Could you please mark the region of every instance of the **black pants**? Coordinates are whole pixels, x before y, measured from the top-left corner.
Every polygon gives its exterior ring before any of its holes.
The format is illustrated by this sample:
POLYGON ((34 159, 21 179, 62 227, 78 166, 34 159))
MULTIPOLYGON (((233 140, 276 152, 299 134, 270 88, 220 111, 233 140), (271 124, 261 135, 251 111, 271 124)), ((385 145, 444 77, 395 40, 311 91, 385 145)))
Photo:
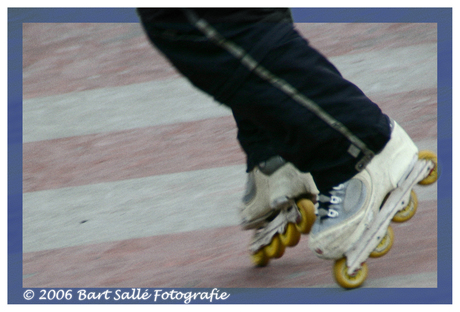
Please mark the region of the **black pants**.
POLYGON ((247 156, 248 170, 252 169, 256 164, 278 154, 302 171, 311 173, 320 191, 324 191, 337 184, 347 180, 363 168, 358 165, 370 154, 379 152, 389 139, 390 134, 388 117, 357 87, 343 78, 336 68, 324 57, 309 45, 307 40, 301 37, 295 29, 286 10, 234 10, 221 9, 211 10, 138 10, 144 28, 151 41, 192 84, 232 109, 238 128, 238 139, 247 156))

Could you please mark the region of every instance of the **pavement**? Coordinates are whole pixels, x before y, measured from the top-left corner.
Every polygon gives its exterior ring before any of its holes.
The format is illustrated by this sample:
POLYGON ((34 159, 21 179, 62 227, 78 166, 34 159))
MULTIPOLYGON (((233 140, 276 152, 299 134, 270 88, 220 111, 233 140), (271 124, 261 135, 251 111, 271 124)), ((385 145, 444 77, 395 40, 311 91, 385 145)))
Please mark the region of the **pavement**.
MULTIPOLYGON (((308 236, 304 236, 297 247, 287 249, 285 255, 265 268, 252 267, 247 248, 251 233, 239 229, 237 210, 245 185, 245 157, 236 140, 236 127, 229 110, 193 87, 151 46, 137 23, 27 23, 23 31, 23 287, 127 287, 318 288, 338 288, 332 277, 331 262, 316 258, 308 248, 308 236)), ((345 77, 356 84, 389 115, 402 125, 421 149, 437 150, 437 24, 378 24, 309 23, 296 25, 300 33, 335 64, 345 77)), ((435 184, 427 187, 415 187, 419 200, 419 211, 409 222, 394 225, 395 239, 393 248, 385 257, 368 260, 369 276, 363 288, 431 288, 437 286, 437 188, 435 184)))

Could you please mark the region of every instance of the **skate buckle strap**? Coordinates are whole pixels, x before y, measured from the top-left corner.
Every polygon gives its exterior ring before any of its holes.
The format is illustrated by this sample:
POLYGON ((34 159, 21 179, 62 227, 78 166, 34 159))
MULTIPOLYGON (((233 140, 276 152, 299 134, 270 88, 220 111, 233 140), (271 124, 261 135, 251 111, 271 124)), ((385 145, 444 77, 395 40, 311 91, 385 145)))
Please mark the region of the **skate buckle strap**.
POLYGON ((356 163, 355 168, 358 172, 360 172, 367 167, 367 166, 371 161, 375 155, 374 153, 369 150, 365 151, 363 149, 364 154, 363 158, 359 161, 356 163))

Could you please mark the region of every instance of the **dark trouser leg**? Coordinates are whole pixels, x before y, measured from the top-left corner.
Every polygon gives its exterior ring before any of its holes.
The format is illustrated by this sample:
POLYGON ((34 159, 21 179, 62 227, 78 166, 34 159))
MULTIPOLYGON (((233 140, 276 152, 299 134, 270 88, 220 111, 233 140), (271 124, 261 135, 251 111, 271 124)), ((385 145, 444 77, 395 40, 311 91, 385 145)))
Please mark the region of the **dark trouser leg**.
POLYGON ((210 40, 201 32, 192 27, 187 31, 187 35, 171 39, 166 36, 151 35, 152 41, 193 84, 202 90, 214 96, 216 100, 228 105, 241 120, 247 120, 268 134, 271 140, 270 146, 276 153, 295 165, 299 170, 312 173, 320 191, 327 189, 350 178, 358 172, 356 166, 363 158, 364 151, 379 152, 389 139, 389 130, 388 119, 375 104, 362 93, 356 86, 345 80, 335 68, 320 54, 309 46, 307 41, 302 38, 289 23, 263 23, 247 25, 231 24, 209 25, 225 38, 227 43, 243 52, 244 59, 236 57, 222 42, 210 40), (245 61, 249 58, 255 62, 255 66, 249 69, 245 61))
POLYGON ((241 118, 237 115, 234 114, 234 116, 238 130, 238 135, 237 137, 240 144, 247 157, 247 172, 251 171, 256 165, 272 157, 278 155, 272 146, 272 140, 267 132, 254 124, 248 119, 241 118))

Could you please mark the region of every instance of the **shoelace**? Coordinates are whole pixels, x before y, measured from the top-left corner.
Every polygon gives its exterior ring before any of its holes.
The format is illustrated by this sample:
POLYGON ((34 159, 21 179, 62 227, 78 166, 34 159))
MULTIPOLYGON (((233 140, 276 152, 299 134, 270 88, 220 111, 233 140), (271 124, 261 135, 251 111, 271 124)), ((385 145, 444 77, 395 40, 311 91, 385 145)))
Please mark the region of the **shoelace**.
POLYGON ((342 202, 342 197, 337 195, 342 195, 343 192, 341 192, 345 187, 344 183, 332 188, 328 193, 329 195, 320 194, 318 200, 318 215, 322 220, 328 218, 335 218, 339 216, 340 205, 342 202))

